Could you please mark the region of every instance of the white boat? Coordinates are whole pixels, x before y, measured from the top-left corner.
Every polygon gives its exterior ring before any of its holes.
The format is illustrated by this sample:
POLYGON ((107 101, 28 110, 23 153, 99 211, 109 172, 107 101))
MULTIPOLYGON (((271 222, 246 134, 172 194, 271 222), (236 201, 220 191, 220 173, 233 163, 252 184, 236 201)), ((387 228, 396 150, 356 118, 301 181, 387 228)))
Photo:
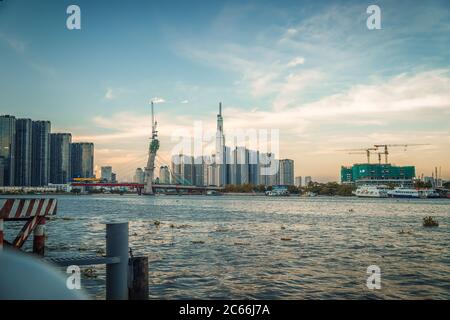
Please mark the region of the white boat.
POLYGON ((286 190, 274 190, 270 191, 266 191, 265 194, 267 196, 279 196, 277 197, 284 196, 288 196, 291 194, 286 190))
POLYGON ((431 189, 416 189, 400 187, 397 187, 392 190, 388 191, 388 195, 391 197, 400 198, 437 198, 440 196, 439 195, 435 190, 431 189))
POLYGON ((397 187, 392 190, 390 190, 389 189, 388 194, 390 197, 399 198, 421 198, 421 194, 420 194, 419 190, 410 188, 401 187, 397 187))
POLYGON ((366 185, 356 188, 358 189, 352 193, 358 197, 379 198, 386 198, 388 197, 388 193, 387 188, 386 186, 378 185, 379 186, 373 185, 366 185))

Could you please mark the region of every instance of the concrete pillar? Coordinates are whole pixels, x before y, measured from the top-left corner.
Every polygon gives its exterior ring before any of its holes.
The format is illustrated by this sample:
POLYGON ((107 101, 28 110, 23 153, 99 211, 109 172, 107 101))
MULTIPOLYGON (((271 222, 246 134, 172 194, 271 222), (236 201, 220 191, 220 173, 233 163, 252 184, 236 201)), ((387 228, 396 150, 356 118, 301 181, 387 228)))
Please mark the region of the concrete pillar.
POLYGON ((111 264, 107 264, 106 271, 106 300, 128 300, 128 287, 127 283, 128 269, 128 222, 123 223, 110 223, 106 225, 106 255, 109 257, 120 257, 120 263, 111 264))

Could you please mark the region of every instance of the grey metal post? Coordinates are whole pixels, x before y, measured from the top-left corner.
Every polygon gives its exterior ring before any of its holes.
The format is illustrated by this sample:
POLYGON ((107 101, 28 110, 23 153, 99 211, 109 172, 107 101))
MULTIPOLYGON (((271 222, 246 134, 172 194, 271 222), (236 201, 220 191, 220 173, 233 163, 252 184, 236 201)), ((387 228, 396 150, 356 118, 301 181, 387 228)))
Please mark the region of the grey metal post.
POLYGON ((109 257, 120 257, 120 263, 111 264, 107 264, 106 269, 106 300, 128 300, 128 294, 127 278, 128 272, 128 222, 122 223, 108 223, 106 226, 106 255, 109 257))

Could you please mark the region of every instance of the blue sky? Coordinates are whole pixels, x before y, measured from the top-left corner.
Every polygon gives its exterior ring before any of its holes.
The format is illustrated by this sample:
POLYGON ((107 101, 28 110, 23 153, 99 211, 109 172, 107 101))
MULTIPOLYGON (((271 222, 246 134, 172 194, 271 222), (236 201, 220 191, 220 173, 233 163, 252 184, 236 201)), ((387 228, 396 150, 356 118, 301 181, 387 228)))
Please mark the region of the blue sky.
POLYGON ((179 128, 191 129, 194 121, 200 120, 214 128, 218 102, 223 100, 225 128, 278 128, 281 135, 281 157, 295 159, 297 175, 311 175, 321 180, 337 180, 340 165, 364 160, 364 156, 341 154, 335 149, 368 147, 375 143, 427 143, 431 145, 392 152, 392 160, 399 164, 416 164, 418 173, 430 174, 433 166, 442 166, 444 174, 450 177, 449 159, 450 133, 450 1, 163 1, 41 1, 5 0, 0 3, 0 112, 17 116, 51 120, 54 131, 72 131, 75 140, 90 140, 96 144, 96 162, 98 166, 110 164, 125 179, 132 176, 134 169, 145 165, 148 130, 148 100, 157 97, 165 101, 157 105, 162 145, 160 154, 167 158, 173 145, 171 134, 179 128), (81 7, 82 30, 69 31, 66 27, 66 7, 75 3, 81 7), (381 7, 382 29, 369 31, 366 26, 366 7, 375 3, 381 7))

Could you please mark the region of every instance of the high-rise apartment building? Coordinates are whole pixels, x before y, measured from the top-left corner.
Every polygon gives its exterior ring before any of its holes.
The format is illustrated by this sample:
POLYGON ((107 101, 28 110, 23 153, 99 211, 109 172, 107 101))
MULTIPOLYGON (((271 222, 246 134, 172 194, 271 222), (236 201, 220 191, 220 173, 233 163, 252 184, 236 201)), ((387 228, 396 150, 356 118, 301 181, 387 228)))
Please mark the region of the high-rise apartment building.
POLYGON ((297 176, 296 178, 295 176, 295 186, 298 187, 302 187, 302 178, 301 176, 297 176))
POLYGON ((71 147, 72 177, 75 178, 94 178, 94 143, 89 143, 83 142, 81 143, 72 143, 71 147))
POLYGON ((304 185, 307 186, 312 182, 312 177, 310 176, 305 176, 304 181, 304 185))
POLYGON ((14 186, 15 184, 14 177, 15 179, 15 155, 16 133, 16 118, 13 116, 5 115, 0 117, 0 170, 2 171, 0 174, 0 186, 14 186))
POLYGON ((16 119, 16 132, 15 155, 15 186, 31 186, 32 166, 32 119, 16 119))
POLYGON ((69 133, 50 133, 50 182, 54 184, 66 184, 70 182, 72 177, 71 172, 71 149, 72 135, 69 133))
POLYGON ((31 180, 32 186, 44 186, 48 185, 49 181, 50 171, 50 139, 51 125, 50 121, 33 121, 32 126, 32 175, 31 180))
POLYGON ((168 166, 161 166, 159 172, 159 183, 162 184, 170 184, 170 171, 168 166))
POLYGON ((279 161, 279 167, 280 175, 279 173, 280 179, 279 184, 282 185, 294 185, 294 161, 290 159, 283 159, 279 161))
POLYGON ((143 169, 141 168, 137 168, 135 172, 134 179, 134 181, 135 183, 144 184, 144 179, 145 175, 143 169))
POLYGON ((113 176, 112 167, 110 166, 102 166, 101 169, 101 180, 103 181, 110 182, 114 181, 113 180, 112 174, 113 176))

